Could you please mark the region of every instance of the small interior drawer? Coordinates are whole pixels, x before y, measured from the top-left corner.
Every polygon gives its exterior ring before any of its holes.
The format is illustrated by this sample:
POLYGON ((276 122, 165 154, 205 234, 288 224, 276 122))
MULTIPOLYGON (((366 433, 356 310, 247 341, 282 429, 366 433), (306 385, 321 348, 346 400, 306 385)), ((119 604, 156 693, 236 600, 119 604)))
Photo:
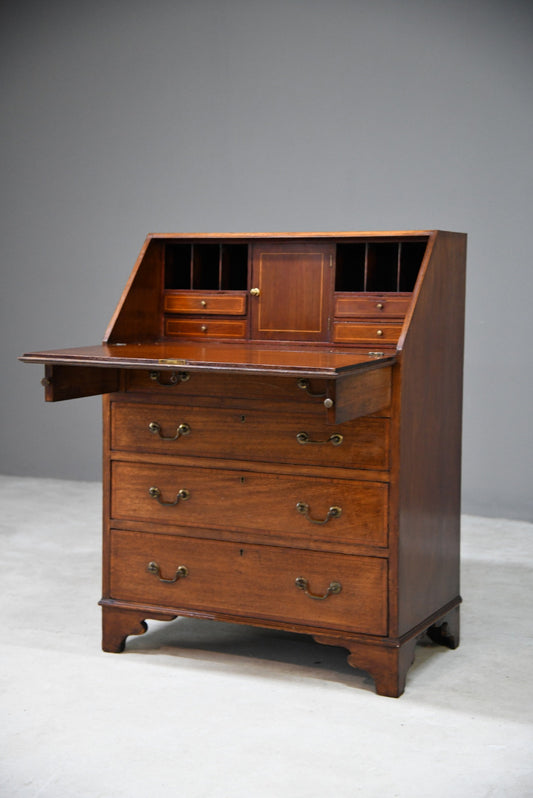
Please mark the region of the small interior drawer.
POLYGON ((340 343, 352 343, 357 342, 391 344, 396 344, 399 338, 402 328, 400 324, 381 323, 335 322, 333 334, 334 341, 340 343))
POLYGON ((388 294, 357 295, 349 294, 336 294, 335 303, 335 316, 342 318, 403 318, 407 312, 411 301, 411 296, 399 296, 388 294))
POLYGON ((246 333, 246 320, 220 319, 185 319, 165 318, 165 335, 170 336, 193 337, 205 337, 244 338, 246 333))
POLYGON ((245 315, 246 311, 247 296, 245 292, 239 293, 234 292, 228 293, 198 292, 175 292, 164 294, 164 311, 168 313, 183 314, 200 313, 208 315, 245 315))
POLYGON ((378 635, 387 634, 387 561, 382 558, 327 554, 287 548, 263 546, 134 532, 127 530, 111 530, 110 593, 112 599, 184 610, 225 613, 244 618, 265 619, 378 635))

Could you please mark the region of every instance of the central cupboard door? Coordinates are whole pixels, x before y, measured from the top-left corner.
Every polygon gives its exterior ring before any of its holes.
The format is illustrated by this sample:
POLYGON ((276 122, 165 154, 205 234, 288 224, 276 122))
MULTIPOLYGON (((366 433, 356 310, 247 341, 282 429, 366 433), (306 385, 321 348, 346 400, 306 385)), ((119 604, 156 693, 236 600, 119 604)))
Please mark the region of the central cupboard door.
POLYGON ((329 301, 333 271, 333 246, 328 244, 290 241, 282 242, 255 243, 253 247, 251 304, 252 338, 261 340, 326 341, 328 336, 329 301))

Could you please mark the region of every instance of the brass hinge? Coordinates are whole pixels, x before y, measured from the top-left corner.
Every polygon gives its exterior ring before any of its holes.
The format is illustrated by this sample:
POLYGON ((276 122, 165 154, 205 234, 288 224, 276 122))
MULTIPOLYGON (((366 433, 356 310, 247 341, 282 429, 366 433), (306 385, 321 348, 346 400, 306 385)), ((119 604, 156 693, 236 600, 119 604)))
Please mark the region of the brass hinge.
POLYGON ((157 362, 163 365, 187 365, 188 363, 187 359, 182 359, 160 358, 157 362))

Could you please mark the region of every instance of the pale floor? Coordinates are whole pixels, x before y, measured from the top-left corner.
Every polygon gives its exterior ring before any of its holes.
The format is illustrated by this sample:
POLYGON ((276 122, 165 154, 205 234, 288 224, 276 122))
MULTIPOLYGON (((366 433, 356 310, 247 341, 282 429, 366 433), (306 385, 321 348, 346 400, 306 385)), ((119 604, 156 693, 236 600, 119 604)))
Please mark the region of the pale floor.
POLYGON ((434 645, 419 645, 403 698, 393 699, 376 696, 371 678, 347 665, 344 650, 320 646, 307 637, 185 618, 167 624, 151 622, 146 636, 129 638, 125 654, 117 655, 101 653, 98 602, 100 586, 100 484, 2 476, 0 483, 3 636, 0 759, 0 795, 48 798, 155 798, 178 795, 187 798, 282 798, 421 797, 464 798, 533 796, 533 686, 532 613, 533 524, 464 516, 463 520, 462 643, 456 652, 434 645))

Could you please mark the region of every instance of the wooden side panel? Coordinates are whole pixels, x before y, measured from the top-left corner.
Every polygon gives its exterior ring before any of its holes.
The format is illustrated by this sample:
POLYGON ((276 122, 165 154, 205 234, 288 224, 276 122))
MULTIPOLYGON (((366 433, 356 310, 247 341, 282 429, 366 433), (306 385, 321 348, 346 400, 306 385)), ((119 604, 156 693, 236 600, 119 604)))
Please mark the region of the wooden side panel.
POLYGON ((110 597, 109 596, 110 540, 111 496, 111 462, 110 458, 111 438, 111 396, 104 395, 102 401, 102 418, 103 422, 102 429, 102 598, 110 597))
POLYGON ((163 243, 148 237, 139 256, 113 317, 104 336, 104 343, 119 343, 154 341, 161 336, 161 308, 163 243))
POLYGON ((419 292, 405 337, 400 363, 401 403, 399 422, 399 533, 398 564, 399 598, 397 634, 402 634, 459 596, 460 501, 462 393, 466 235, 440 232, 434 238, 431 256, 419 287, 419 292))

